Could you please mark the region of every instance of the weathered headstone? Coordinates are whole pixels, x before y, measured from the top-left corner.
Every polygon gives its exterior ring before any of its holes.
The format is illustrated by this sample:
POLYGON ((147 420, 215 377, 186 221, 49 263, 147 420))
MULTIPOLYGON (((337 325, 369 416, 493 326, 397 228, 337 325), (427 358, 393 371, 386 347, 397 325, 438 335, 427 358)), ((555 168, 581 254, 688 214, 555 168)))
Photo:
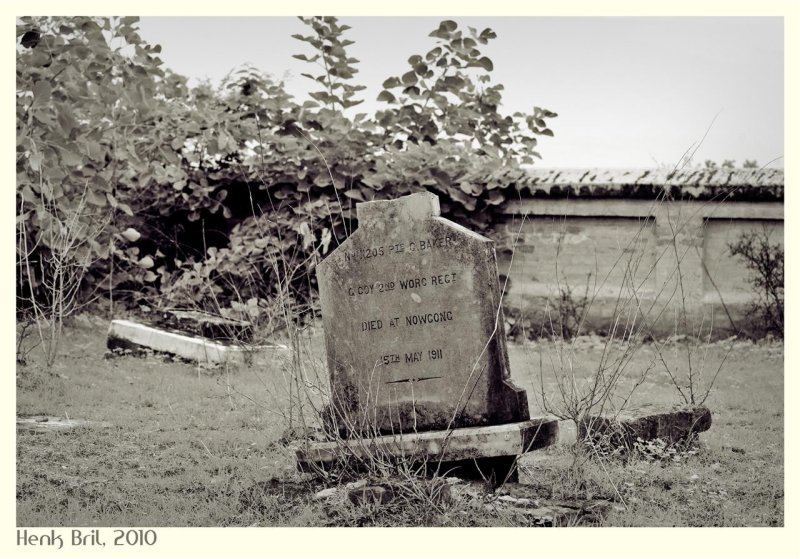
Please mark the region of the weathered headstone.
MULTIPOLYGON (((317 267, 331 389, 330 422, 343 437, 407 434, 526 423, 530 419, 526 393, 511 382, 506 348, 494 246, 490 240, 440 216, 438 197, 425 191, 391 201, 376 201, 357 204, 359 228, 317 267)), ((552 421, 545 430, 552 439, 555 435, 556 423, 552 421)), ((541 422, 533 422, 538 430, 544 434, 541 422)), ((520 441, 526 436, 516 427, 520 441)))

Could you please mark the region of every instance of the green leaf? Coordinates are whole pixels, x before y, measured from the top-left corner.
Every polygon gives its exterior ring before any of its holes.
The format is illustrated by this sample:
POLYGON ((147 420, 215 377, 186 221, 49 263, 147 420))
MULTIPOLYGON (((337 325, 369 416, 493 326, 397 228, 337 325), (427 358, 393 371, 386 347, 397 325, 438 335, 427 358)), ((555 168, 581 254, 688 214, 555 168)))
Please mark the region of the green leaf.
POLYGON ((437 58, 440 55, 442 51, 441 47, 436 47, 430 51, 426 54, 426 60, 430 62, 437 58))
POLYGON ((127 215, 133 217, 133 212, 130 207, 126 204, 122 203, 118 203, 117 206, 120 209, 127 215))
POLYGON ((326 173, 320 173, 314 178, 313 183, 319 187, 323 187, 327 186, 331 184, 330 176, 326 173))
POLYGON ((457 90, 461 88, 464 84, 464 79, 458 76, 448 76, 444 78, 444 82, 447 87, 452 90, 457 90))
POLYGON ((365 200, 362 194, 359 190, 355 189, 349 189, 343 193, 346 197, 360 201, 365 201, 365 200))
POLYGON ((106 150, 98 143, 91 140, 87 145, 87 151, 90 158, 94 161, 100 162, 105 159, 106 150))
POLYGON ((480 37, 481 38, 485 40, 493 39, 497 37, 496 33, 492 30, 490 28, 486 28, 481 32, 480 37))
POLYGON ((490 205, 498 205, 504 202, 504 197, 500 191, 496 190, 492 190, 489 195, 487 202, 490 205))
POLYGON ((417 80, 417 74, 413 71, 405 73, 402 77, 402 83, 407 86, 411 85, 416 84, 417 80))
POLYGON ((396 77, 390 77, 390 78, 384 81, 382 85, 383 89, 389 89, 401 86, 402 84, 400 80, 396 77))
POLYGON ((43 160, 43 157, 41 152, 38 151, 34 153, 29 157, 29 164, 34 171, 39 171, 43 160))
POLYGON ((493 64, 491 60, 487 57, 483 56, 485 57, 482 57, 478 60, 476 62, 477 65, 483 67, 485 70, 490 72, 493 71, 493 64))
POLYGON ((86 200, 91 204, 100 207, 105 207, 107 203, 105 197, 97 193, 91 189, 87 189, 86 194, 86 200))
POLYGON ((430 37, 434 37, 444 39, 449 39, 452 33, 457 27, 456 21, 448 20, 442 21, 437 29, 429 34, 430 37))
POLYGON ((74 167, 80 165, 83 161, 82 157, 77 153, 70 150, 62 150, 60 153, 60 157, 62 165, 69 167, 74 167))
POLYGON ((385 90, 378 95, 377 100, 379 101, 383 101, 389 103, 395 102, 396 100, 395 96, 390 92, 385 90))
POLYGON ((66 107, 62 108, 59 108, 57 119, 60 126, 61 126, 62 132, 64 136, 69 136, 72 129, 76 127, 76 123, 72 115, 66 107))
POLYGON ((34 103, 40 105, 46 104, 51 99, 52 89, 50 83, 46 80, 40 80, 34 84, 32 88, 32 92, 34 97, 34 103))
POLYGON ((299 75, 324 84, 326 81, 326 76, 323 75, 319 76, 314 76, 310 74, 306 73, 302 73, 299 75))

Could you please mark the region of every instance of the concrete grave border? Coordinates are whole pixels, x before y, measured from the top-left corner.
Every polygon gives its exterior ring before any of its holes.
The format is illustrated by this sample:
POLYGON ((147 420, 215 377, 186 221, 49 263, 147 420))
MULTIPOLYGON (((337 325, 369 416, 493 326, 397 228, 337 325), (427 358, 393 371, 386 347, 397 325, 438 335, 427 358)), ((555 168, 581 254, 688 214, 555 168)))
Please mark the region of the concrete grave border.
POLYGON ((220 363, 248 363, 251 353, 266 350, 288 350, 287 346, 281 344, 254 346, 229 345, 198 337, 163 330, 153 327, 127 320, 116 319, 111 322, 108 332, 107 345, 109 349, 121 348, 125 349, 148 348, 158 352, 168 353, 194 362, 215 364, 220 363))

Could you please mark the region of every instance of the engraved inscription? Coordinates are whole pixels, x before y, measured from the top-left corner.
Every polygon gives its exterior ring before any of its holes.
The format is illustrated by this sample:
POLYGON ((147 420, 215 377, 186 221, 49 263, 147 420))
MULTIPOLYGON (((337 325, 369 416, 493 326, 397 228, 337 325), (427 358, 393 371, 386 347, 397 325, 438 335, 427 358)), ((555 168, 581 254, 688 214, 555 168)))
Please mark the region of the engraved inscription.
MULTIPOLYGON (((405 316, 404 321, 400 321, 400 317, 388 317, 388 326, 395 329, 399 326, 414 327, 420 327, 453 321, 455 317, 454 312, 449 309, 444 311, 440 311, 410 315, 405 316)), ((384 323, 383 319, 378 318, 369 320, 361 321, 360 326, 361 332, 370 332, 383 329, 384 323)))
POLYGON ((444 322, 451 321, 453 320, 453 311, 442 311, 440 312, 412 315, 405 317, 407 326, 414 326, 444 322))
POLYGON ((344 257, 344 262, 358 261, 404 253, 407 252, 422 252, 434 249, 444 249, 457 246, 457 242, 453 237, 447 236, 437 238, 412 240, 408 242, 375 246, 364 248, 345 250, 343 255, 344 257))
POLYGON ((401 290, 414 289, 419 289, 423 287, 444 287, 452 285, 456 283, 457 272, 447 272, 442 274, 406 278, 395 281, 377 282, 370 284, 351 286, 347 287, 347 294, 352 297, 364 296, 379 293, 384 293, 394 291, 397 287, 401 290))

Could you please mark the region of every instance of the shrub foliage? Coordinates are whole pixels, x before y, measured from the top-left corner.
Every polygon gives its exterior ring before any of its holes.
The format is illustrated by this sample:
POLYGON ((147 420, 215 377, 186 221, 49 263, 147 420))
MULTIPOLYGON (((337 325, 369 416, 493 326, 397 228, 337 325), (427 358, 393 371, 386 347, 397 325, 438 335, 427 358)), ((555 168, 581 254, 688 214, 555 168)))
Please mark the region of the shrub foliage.
POLYGON ((765 229, 742 232, 735 242, 729 243, 728 247, 732 255, 740 258, 751 273, 750 282, 757 295, 757 300, 753 304, 753 315, 760 319, 760 325, 763 331, 782 337, 784 336, 784 250, 782 244, 772 241, 769 231, 765 229))
POLYGON ((159 46, 148 45, 137 33, 137 18, 27 17, 17 21, 17 181, 18 311, 31 304, 48 272, 41 263, 49 250, 47 231, 74 218, 85 225, 86 238, 75 257, 85 267, 80 297, 102 294, 127 303, 146 303, 159 307, 204 305, 254 318, 269 312, 278 300, 307 308, 315 289, 313 266, 356 228, 355 203, 427 190, 439 195, 444 215, 481 231, 505 200, 517 196, 514 186, 523 172, 520 165, 533 163, 538 135, 553 135, 547 122, 557 114, 534 106, 531 114, 501 112, 503 85, 491 83, 492 62, 480 49, 497 37, 491 29, 462 28, 446 19, 430 35, 434 43, 425 53, 409 56, 407 72, 387 79, 377 97, 383 107, 373 115, 356 112, 366 88, 356 82, 358 60, 348 54, 347 26, 332 17, 302 18, 308 34, 293 35, 304 52, 294 57, 308 63, 309 99, 296 101, 273 77, 252 67, 235 69, 219 87, 205 83, 189 88, 187 80, 163 67, 159 46))

